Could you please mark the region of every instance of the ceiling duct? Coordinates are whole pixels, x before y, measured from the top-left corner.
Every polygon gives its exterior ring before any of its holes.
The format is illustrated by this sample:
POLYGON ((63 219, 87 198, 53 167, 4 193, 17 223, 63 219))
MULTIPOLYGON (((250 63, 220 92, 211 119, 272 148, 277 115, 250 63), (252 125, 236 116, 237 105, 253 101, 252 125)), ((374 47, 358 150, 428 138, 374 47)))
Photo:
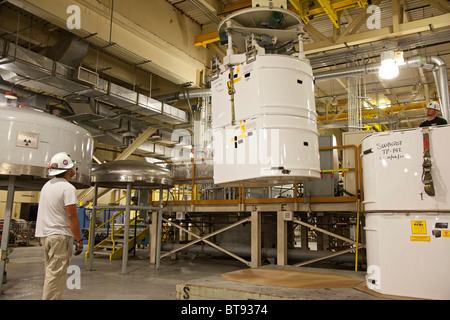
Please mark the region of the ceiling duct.
MULTIPOLYGON (((66 65, 6 41, 0 39, 0 74, 4 80, 14 84, 30 88, 72 101, 76 101, 85 98, 93 98, 106 104, 118 107, 128 111, 146 116, 153 116, 159 120, 172 124, 188 123, 188 116, 186 112, 156 100, 103 79, 95 79, 95 74, 92 72, 84 77, 83 70, 66 65)), ((80 48, 78 53, 71 57, 62 55, 60 59, 65 59, 74 65, 77 57, 81 57, 80 48)), ((75 46, 73 41, 66 45, 75 46)))
MULTIPOLYGON (((177 124, 188 123, 188 116, 186 112, 156 100, 103 79, 98 78, 98 74, 78 66, 84 56, 85 45, 75 39, 61 41, 47 57, 0 39, 0 76, 9 83, 14 85, 14 92, 19 90, 35 104, 39 101, 31 99, 35 90, 60 98, 61 103, 67 102, 74 114, 63 117, 69 121, 73 121, 90 132, 96 140, 119 148, 128 147, 137 136, 149 126, 160 130, 164 139, 158 142, 170 145, 178 144, 178 140, 172 141, 172 131, 164 126, 155 123, 148 119, 138 119, 132 114, 138 114, 151 117, 170 124, 177 124), (95 103, 95 101, 125 110, 130 112, 118 114, 104 106, 95 103), (76 53, 70 54, 71 48, 75 48, 76 53), (71 66, 64 64, 60 61, 68 62, 71 66), (31 90, 21 89, 22 86, 31 90), (62 50, 58 56, 58 50, 62 50)), ((147 147, 139 152, 150 154, 157 158, 164 159, 170 159, 173 149, 164 145, 154 144, 152 152, 148 152, 147 147)), ((40 108, 45 109, 41 102, 40 108)))
POLYGON ((63 37, 54 45, 47 50, 47 57, 68 66, 75 68, 81 65, 81 64, 88 52, 89 44, 81 39, 71 35, 63 37))
MULTIPOLYGON (((39 54, 16 45, 10 41, 3 45, 4 51, 0 60, 0 69, 10 72, 7 81, 25 87, 27 87, 60 97, 66 96, 72 93, 87 90, 89 86, 80 82, 73 80, 76 69, 50 59, 39 54)), ((1 49, 3 40, 0 40, 0 47, 1 49)))
POLYGON ((206 97, 210 97, 211 95, 211 89, 195 89, 191 90, 187 90, 161 96, 158 97, 158 100, 170 103, 175 101, 192 99, 206 97))

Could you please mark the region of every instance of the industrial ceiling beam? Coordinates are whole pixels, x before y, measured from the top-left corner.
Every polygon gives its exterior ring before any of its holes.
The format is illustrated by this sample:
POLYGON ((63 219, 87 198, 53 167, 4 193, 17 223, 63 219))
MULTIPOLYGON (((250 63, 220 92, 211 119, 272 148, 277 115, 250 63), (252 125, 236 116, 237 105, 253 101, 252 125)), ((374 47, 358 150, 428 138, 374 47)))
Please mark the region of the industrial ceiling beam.
MULTIPOLYGON (((388 110, 382 112, 382 114, 385 118, 389 118, 389 115, 385 112, 389 111, 392 112, 388 114, 402 113, 408 110, 417 110, 424 109, 425 103, 411 103, 411 101, 407 103, 408 104, 394 106, 388 110)), ((336 114, 328 114, 328 118, 333 117, 331 121, 344 120, 348 118, 348 113, 343 112, 339 112, 336 114)), ((370 110, 365 109, 363 113, 364 113, 365 116, 369 115, 374 114, 378 111, 374 109, 370 110)), ((326 117, 324 114, 323 116, 319 116, 318 119, 322 121, 327 121, 326 117)), ((378 110, 381 111, 381 109, 378 110)))
POLYGON ((157 131, 157 129, 150 127, 149 127, 141 134, 135 139, 133 143, 122 152, 115 160, 124 160, 128 158, 140 145, 148 139, 151 135, 157 131))
MULTIPOLYGON (((342 37, 344 37, 348 34, 354 33, 359 30, 359 29, 363 23, 367 21, 367 18, 371 15, 366 10, 362 10, 354 20, 347 27, 340 35, 337 39, 338 42, 342 37)), ((374 2, 373 0, 373 5, 377 5, 381 3, 381 0, 375 0, 374 2)))
MULTIPOLYGON (((350 46, 357 45, 379 41, 418 33, 430 30, 431 25, 433 29, 446 28, 450 27, 450 13, 414 21, 410 22, 401 20, 402 8, 398 7, 394 7, 393 18, 393 25, 364 32, 356 33, 359 29, 367 20, 370 14, 364 10, 350 23, 348 27, 341 31, 337 37, 326 37, 322 35, 310 25, 306 25, 305 31, 317 37, 321 40, 319 41, 304 43, 304 50, 306 55, 331 50, 343 48, 350 46)), ((219 36, 216 31, 195 36, 195 46, 205 46, 219 41, 219 36)), ((381 4, 381 0, 374 0, 371 4, 376 5, 381 4)), ((290 0, 291 4, 296 2, 301 3, 297 0, 290 0)), ((242 6, 240 8, 245 7, 246 4, 238 3, 242 6)), ((295 5, 292 11, 297 11, 295 5)))
POLYGON ((364 44, 379 41, 386 40, 394 38, 418 33, 428 31, 430 30, 430 25, 435 29, 446 28, 450 27, 450 13, 410 22, 405 22, 398 25, 398 31, 393 33, 392 26, 359 33, 342 36, 342 35, 334 42, 326 41, 322 41, 307 43, 304 44, 304 51, 306 55, 310 54, 319 53, 324 51, 345 48, 351 46, 364 44))
POLYGON ((327 14, 328 16, 336 28, 340 28, 340 23, 338 15, 338 11, 354 7, 360 8, 364 8, 368 5, 368 1, 364 0, 360 1, 348 0, 320 0, 313 2, 306 0, 288 0, 294 8, 302 19, 305 24, 307 24, 315 18, 315 17, 327 14))
POLYGON ((436 8, 446 13, 450 13, 450 6, 447 0, 424 0, 423 1, 436 8))
MULTIPOLYGON (((86 40, 113 54, 119 55, 124 59, 130 60, 149 61, 143 68, 176 84, 191 83, 197 86, 201 85, 197 75, 205 69, 203 53, 199 52, 199 56, 186 53, 184 49, 175 46, 151 31, 146 29, 136 22, 130 20, 117 12, 112 15, 111 9, 101 4, 97 1, 89 0, 7 0, 11 3, 35 15, 75 34, 83 38, 90 37, 86 40), (80 28, 69 28, 67 23, 72 14, 67 9, 74 5, 80 9, 80 28)), ((186 28, 179 27, 180 33, 187 33, 186 28)), ((173 13, 167 12, 168 16, 173 13)))

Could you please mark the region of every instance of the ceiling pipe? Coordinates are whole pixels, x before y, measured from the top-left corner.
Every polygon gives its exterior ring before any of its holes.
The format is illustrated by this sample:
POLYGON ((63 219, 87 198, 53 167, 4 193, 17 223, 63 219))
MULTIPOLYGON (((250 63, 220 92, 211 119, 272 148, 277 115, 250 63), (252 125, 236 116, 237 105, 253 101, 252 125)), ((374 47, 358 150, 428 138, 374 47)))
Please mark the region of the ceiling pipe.
POLYGON ((211 89, 195 89, 193 90, 187 90, 169 94, 161 96, 155 97, 158 101, 166 102, 168 103, 181 100, 186 100, 190 99, 206 97, 210 97, 211 95, 211 89))
POLYGON ((445 61, 441 58, 437 56, 431 56, 427 57, 419 56, 409 58, 405 61, 408 66, 415 67, 420 67, 432 70, 436 85, 438 96, 441 106, 441 112, 443 117, 450 123, 450 103, 448 82, 447 67, 445 61))
MULTIPOLYGON (((400 105, 387 108, 386 109, 382 109, 384 112, 395 113, 402 111, 423 109, 426 105, 426 103, 424 102, 420 102, 416 103, 410 104, 405 107, 405 105, 400 105)), ((347 119, 348 115, 348 113, 342 113, 335 119, 333 120, 340 120, 347 119)), ((318 117, 318 120, 323 121, 327 121, 327 116, 323 115, 318 117)), ((333 119, 336 114, 335 113, 332 113, 328 114, 328 121, 329 120, 333 119)), ((372 109, 374 110, 368 110, 366 111, 370 114, 375 114, 376 110, 372 109)))
POLYGON ((317 82, 324 81, 332 79, 355 76, 359 75, 377 73, 380 67, 380 64, 368 64, 370 65, 365 65, 352 67, 343 69, 332 70, 324 72, 319 73, 314 75, 314 80, 317 82))
MULTIPOLYGON (((447 68, 443 59, 437 56, 424 57, 424 56, 419 55, 405 59, 405 64, 398 67, 419 67, 432 70, 434 77, 441 107, 442 116, 450 123, 450 103, 448 83, 447 68)), ((314 81, 324 81, 332 79, 368 74, 378 73, 380 66, 379 62, 375 64, 369 64, 343 69, 332 70, 316 74, 314 76, 314 81)), ((170 102, 203 97, 211 97, 211 89, 196 89, 194 90, 188 90, 165 95, 157 98, 160 101, 170 102)))
MULTIPOLYGON (((447 68, 443 59, 437 56, 425 57, 420 55, 405 59, 405 64, 399 67, 419 67, 432 70, 434 77, 441 107, 442 116, 449 122, 450 110, 450 104, 448 83, 447 68)), ((332 70, 316 74, 314 76, 315 81, 323 81, 331 79, 367 74, 377 73, 380 67, 380 64, 370 64, 368 65, 358 66, 345 69, 332 70)))

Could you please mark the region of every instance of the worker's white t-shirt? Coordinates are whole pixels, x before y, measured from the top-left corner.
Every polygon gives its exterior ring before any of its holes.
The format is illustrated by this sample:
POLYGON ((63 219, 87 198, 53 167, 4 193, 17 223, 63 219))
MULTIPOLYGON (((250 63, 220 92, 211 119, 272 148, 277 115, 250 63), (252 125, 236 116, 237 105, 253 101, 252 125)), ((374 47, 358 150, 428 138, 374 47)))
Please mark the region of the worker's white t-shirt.
POLYGON ((67 214, 66 210, 66 206, 76 204, 77 201, 76 188, 65 179, 55 177, 48 181, 43 187, 41 191, 37 216, 35 236, 38 237, 46 237, 52 235, 64 235, 73 236, 69 226, 67 214))

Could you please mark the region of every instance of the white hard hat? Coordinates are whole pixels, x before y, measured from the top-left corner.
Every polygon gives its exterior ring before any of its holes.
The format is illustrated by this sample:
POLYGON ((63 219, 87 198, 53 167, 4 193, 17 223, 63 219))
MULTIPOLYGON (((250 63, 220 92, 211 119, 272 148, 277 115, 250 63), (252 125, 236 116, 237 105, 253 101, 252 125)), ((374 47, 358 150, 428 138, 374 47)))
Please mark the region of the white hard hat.
POLYGON ((438 111, 440 110, 440 106, 438 102, 434 101, 432 101, 428 103, 426 108, 429 109, 433 109, 438 111))
POLYGON ((49 176, 54 176, 63 173, 68 170, 74 167, 74 163, 70 157, 66 152, 62 152, 55 154, 51 159, 51 160, 49 164, 49 173, 48 171, 49 176))

